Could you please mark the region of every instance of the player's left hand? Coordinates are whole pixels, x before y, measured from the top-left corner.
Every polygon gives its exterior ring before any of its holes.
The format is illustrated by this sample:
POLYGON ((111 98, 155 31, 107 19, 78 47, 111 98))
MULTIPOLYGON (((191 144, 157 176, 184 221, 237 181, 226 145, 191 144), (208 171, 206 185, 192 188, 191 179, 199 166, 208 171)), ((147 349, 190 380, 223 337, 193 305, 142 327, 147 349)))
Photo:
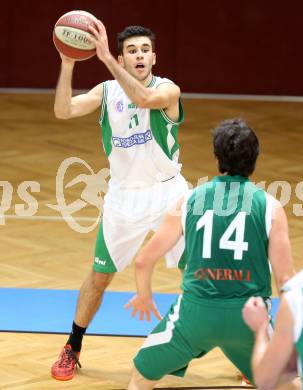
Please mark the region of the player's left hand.
POLYGON ((261 327, 267 327, 269 320, 269 316, 264 302, 262 298, 258 297, 251 297, 246 303, 242 311, 242 315, 247 325, 256 333, 261 327))
POLYGON ((141 298, 137 295, 135 295, 125 306, 126 309, 132 308, 132 317, 136 317, 136 316, 139 311, 139 318, 140 320, 144 320, 146 316, 146 318, 147 322, 151 320, 151 313, 153 313, 158 320, 162 320, 162 317, 156 306, 155 302, 151 299, 143 299, 141 298))
POLYGON ((107 35, 105 27, 103 23, 99 20, 97 20, 96 24, 96 28, 90 25, 89 26, 90 31, 93 36, 89 39, 95 44, 96 48, 96 53, 99 59, 103 62, 104 62, 111 57, 111 54, 109 48, 107 35))

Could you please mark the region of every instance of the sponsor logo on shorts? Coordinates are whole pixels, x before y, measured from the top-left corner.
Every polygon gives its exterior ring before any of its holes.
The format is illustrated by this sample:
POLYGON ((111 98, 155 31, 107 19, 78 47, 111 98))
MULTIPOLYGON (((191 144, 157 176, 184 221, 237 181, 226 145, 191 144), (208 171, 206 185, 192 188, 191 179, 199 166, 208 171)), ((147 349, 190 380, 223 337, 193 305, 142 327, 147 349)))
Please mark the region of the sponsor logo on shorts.
POLYGON ((104 266, 106 265, 106 260, 103 260, 97 257, 95 257, 94 262, 97 264, 104 266))
POLYGON ((116 137, 112 136, 113 145, 116 147, 128 148, 133 146, 136 145, 144 144, 149 141, 152 140, 152 134, 150 129, 144 133, 140 133, 134 134, 131 136, 127 138, 116 137))

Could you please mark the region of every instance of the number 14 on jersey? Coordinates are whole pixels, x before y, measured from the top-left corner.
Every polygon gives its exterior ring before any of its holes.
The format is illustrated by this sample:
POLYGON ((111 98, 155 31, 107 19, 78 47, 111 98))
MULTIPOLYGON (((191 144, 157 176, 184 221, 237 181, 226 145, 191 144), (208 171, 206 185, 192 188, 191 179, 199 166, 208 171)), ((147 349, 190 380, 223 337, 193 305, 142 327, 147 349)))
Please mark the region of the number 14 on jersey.
MULTIPOLYGON (((240 211, 236 216, 229 225, 223 234, 219 241, 219 248, 222 249, 230 250, 234 252, 233 256, 234 260, 243 260, 243 251, 248 251, 248 242, 244 242, 244 237, 246 216, 246 212, 240 211), (235 240, 230 240, 230 239, 235 231, 235 240)), ((204 214, 198 221, 196 225, 196 232, 204 227, 204 237, 202 247, 202 257, 206 259, 211 258, 211 251, 213 228, 214 210, 207 210, 204 214)))

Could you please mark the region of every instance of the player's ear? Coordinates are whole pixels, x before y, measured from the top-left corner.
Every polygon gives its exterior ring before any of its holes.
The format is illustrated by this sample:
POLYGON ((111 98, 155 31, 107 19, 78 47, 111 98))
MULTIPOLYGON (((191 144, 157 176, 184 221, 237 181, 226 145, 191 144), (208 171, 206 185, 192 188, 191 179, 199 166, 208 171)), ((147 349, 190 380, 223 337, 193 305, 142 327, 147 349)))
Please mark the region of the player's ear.
POLYGON ((124 66, 124 60, 123 55, 118 55, 118 62, 123 68, 124 66))

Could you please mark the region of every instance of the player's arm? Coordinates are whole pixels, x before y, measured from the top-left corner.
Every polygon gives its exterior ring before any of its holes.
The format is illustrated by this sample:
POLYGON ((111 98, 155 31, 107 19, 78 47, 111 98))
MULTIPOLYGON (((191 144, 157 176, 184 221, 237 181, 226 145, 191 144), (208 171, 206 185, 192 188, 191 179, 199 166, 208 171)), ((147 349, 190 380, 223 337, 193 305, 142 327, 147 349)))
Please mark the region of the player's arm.
POLYGON ((255 383, 260 390, 270 390, 276 388, 277 384, 284 381, 283 375, 286 374, 288 381, 290 378, 289 373, 285 373, 287 365, 293 354, 294 347, 293 344, 293 321, 290 309, 285 298, 282 299, 277 316, 274 334, 270 340, 268 336, 268 317, 264 303, 261 298, 256 298, 252 297, 246 304, 243 310, 243 316, 246 323, 255 333, 255 342, 252 359, 252 364, 254 379, 255 383))
POLYGON ((61 54, 62 61, 61 70, 56 90, 54 108, 55 116, 59 119, 68 119, 85 115, 90 113, 97 109, 101 105, 103 92, 103 84, 99 84, 87 93, 72 97, 72 77, 75 61, 66 57, 61 54))
POLYGON ((269 236, 269 244, 268 255, 273 271, 278 291, 279 291, 285 282, 293 276, 295 272, 293 264, 291 247, 289 238, 288 229, 288 224, 286 215, 284 210, 280 203, 276 200, 275 204, 272 221, 272 225, 269 236))
POLYGON ((144 319, 145 314, 149 322, 150 318, 150 312, 152 312, 159 320, 161 317, 152 299, 152 292, 151 281, 152 275, 156 262, 174 246, 180 238, 183 232, 180 211, 183 200, 180 200, 175 210, 178 213, 168 213, 163 223, 157 231, 144 247, 140 251, 135 260, 135 275, 137 294, 126 306, 126 308, 132 307, 132 316, 136 316, 138 311, 140 319, 144 319))
POLYGON ((111 55, 106 61, 105 64, 108 68, 114 77, 119 83, 129 98, 137 107, 142 108, 157 109, 170 110, 175 107, 178 109, 180 93, 180 88, 176 85, 171 83, 167 83, 159 85, 158 88, 147 88, 144 86, 124 69, 111 55))
POLYGON ((155 89, 147 88, 144 86, 124 69, 116 60, 109 51, 106 29, 100 20, 97 24, 98 31, 91 26, 90 29, 96 38, 92 41, 95 43, 98 57, 107 67, 113 76, 119 83, 132 102, 136 104, 140 108, 161 109, 169 110, 179 103, 178 102, 180 95, 180 88, 174 84, 168 83, 161 85, 155 89))
POLYGON ((161 84, 156 88, 147 88, 144 86, 124 69, 118 63, 112 56, 106 64, 113 75, 133 103, 140 108, 171 110, 175 105, 178 109, 180 93, 180 89, 177 85, 170 83, 161 84))
POLYGON ((163 256, 175 245, 182 235, 182 228, 181 217, 167 214, 163 223, 147 244, 141 250, 136 258, 135 263, 136 283, 138 295, 143 298, 151 298, 152 294, 151 283, 151 276, 156 262, 163 256))

